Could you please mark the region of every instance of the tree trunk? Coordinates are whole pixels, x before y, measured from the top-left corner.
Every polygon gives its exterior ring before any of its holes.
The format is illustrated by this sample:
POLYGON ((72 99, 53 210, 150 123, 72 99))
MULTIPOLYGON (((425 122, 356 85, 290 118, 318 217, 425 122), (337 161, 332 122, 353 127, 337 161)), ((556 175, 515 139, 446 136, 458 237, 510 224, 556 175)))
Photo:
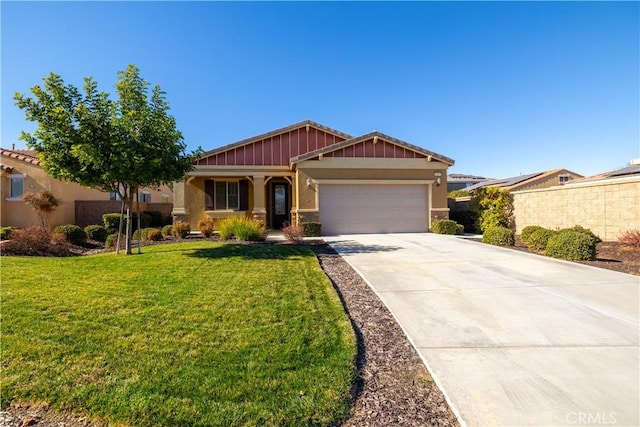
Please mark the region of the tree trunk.
POLYGON ((126 232, 126 236, 125 245, 126 255, 132 255, 132 227, 131 214, 133 206, 133 199, 131 194, 127 201, 127 215, 126 232))

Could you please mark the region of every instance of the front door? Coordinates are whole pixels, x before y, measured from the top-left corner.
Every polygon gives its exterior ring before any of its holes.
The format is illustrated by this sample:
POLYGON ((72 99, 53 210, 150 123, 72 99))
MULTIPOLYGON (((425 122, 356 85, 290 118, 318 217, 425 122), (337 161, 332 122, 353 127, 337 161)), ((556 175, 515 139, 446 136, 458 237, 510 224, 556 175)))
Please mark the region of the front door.
POLYGON ((284 182, 283 183, 277 182, 272 184, 271 216, 272 222, 271 227, 274 229, 282 229, 284 221, 289 221, 289 206, 288 183, 284 182))

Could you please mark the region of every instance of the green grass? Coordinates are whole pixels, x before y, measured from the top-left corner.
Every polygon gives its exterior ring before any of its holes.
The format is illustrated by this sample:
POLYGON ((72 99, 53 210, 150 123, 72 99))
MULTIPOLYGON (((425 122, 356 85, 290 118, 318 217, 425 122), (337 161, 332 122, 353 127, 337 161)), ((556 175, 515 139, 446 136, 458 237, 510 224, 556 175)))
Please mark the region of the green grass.
POLYGON ((307 247, 284 245, 240 245, 199 242, 146 247, 142 255, 118 256, 112 253, 74 258, 44 258, 2 257, 1 390, 2 406, 14 401, 47 401, 56 409, 80 412, 111 423, 138 425, 256 425, 335 425, 349 412, 348 400, 354 376, 355 342, 349 321, 328 279, 324 276, 312 252, 307 247))

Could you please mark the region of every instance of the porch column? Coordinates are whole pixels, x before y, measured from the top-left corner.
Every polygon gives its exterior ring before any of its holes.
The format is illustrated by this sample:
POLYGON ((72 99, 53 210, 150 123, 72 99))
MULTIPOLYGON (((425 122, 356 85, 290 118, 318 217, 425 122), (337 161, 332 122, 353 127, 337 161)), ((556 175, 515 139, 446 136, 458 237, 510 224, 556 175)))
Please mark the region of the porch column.
POLYGON ((265 176, 253 176, 253 209, 252 213, 254 218, 259 221, 266 226, 267 213, 266 208, 265 185, 265 176))
POLYGON ((185 181, 175 181, 173 187, 173 206, 172 215, 175 221, 188 221, 188 212, 185 205, 185 181))

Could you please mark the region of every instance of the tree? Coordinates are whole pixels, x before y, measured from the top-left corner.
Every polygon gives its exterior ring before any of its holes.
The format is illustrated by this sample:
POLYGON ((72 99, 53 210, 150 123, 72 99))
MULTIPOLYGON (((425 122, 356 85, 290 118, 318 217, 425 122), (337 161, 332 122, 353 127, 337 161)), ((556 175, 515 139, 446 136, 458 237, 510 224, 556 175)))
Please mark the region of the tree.
POLYGON ((168 114, 169 106, 159 85, 154 86, 149 97, 149 83, 140 76, 140 70, 132 63, 126 70, 118 72, 118 81, 115 86, 118 100, 111 100, 107 92, 99 92, 97 83, 89 76, 84 79, 83 93, 71 84, 66 85, 59 75, 52 73, 43 79, 45 87, 35 86, 31 88, 34 98, 17 92, 14 97, 17 106, 25 111, 26 119, 38 123, 34 134, 22 132, 20 139, 25 140, 28 146, 36 151, 44 169, 52 177, 119 194, 127 213, 126 253, 131 254, 131 215, 134 199, 140 187, 157 187, 183 178, 192 167, 201 150, 187 154, 182 134, 176 129, 176 119, 168 114))
POLYGON ((36 211, 42 227, 49 227, 49 217, 61 203, 61 201, 55 197, 52 193, 46 190, 44 190, 37 192, 28 192, 23 195, 23 200, 36 211))
POLYGON ((502 190, 496 187, 485 187, 475 191, 471 199, 470 208, 477 216, 477 228, 483 231, 490 227, 499 226, 497 227, 514 228, 513 207, 511 195, 508 190, 502 190))

